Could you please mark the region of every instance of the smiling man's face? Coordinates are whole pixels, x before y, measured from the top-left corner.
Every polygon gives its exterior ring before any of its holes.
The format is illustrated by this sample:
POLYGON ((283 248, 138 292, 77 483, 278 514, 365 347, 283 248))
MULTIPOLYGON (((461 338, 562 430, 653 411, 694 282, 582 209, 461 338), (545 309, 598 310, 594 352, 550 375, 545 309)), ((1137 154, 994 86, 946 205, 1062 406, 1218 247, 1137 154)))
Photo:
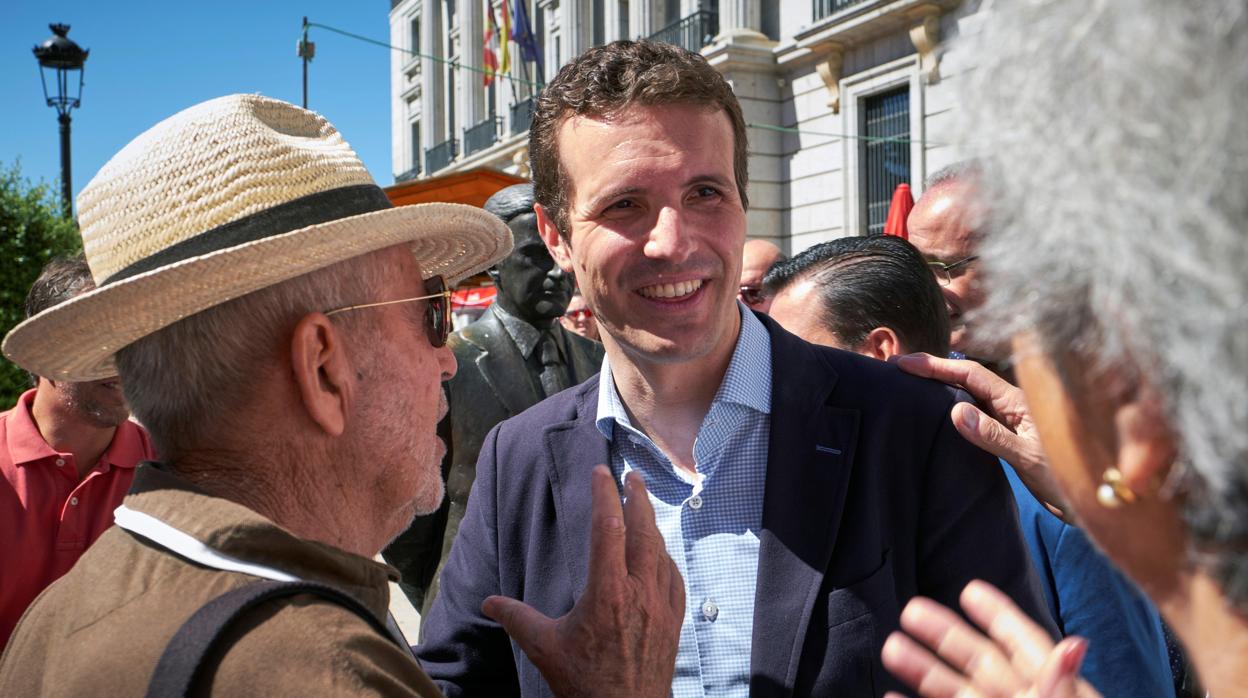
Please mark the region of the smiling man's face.
POLYGON ((559 155, 569 181, 567 238, 561 237, 546 212, 541 215, 542 236, 564 271, 574 272, 602 330, 604 344, 619 346, 635 362, 678 363, 699 358, 717 350, 731 352, 740 320, 736 302, 745 232, 745 211, 734 182, 732 126, 725 111, 690 105, 632 106, 608 119, 571 117, 558 127, 559 155))

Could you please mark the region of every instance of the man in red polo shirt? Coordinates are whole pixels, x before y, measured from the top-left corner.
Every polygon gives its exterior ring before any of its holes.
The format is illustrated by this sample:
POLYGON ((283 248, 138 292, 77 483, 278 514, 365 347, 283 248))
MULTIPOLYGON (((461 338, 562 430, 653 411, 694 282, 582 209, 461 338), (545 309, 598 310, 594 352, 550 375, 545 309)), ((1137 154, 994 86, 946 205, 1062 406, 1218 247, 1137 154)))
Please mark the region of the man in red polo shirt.
MULTIPOLYGON (((0 414, 0 564, 0 650, 6 643, 25 609, 40 592, 72 567, 82 553, 113 523, 113 512, 129 489, 137 462, 156 457, 146 432, 131 420, 118 379, 76 383, 36 377, 37 387, 22 394, 14 408, 0 414)), ((42 271, 25 300, 27 318, 94 287, 89 268, 81 257, 53 259, 42 271)))

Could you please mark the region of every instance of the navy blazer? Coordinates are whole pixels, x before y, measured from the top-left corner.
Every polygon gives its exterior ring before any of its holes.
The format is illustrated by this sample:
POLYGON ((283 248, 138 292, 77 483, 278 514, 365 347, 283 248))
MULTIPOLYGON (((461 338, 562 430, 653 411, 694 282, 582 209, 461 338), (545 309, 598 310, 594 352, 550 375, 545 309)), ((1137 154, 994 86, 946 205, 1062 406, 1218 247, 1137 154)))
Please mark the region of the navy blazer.
MULTIPOLYGON (((884 362, 803 342, 762 315, 771 336, 773 375, 772 409, 750 664, 751 696, 877 696, 901 686, 883 669, 879 654, 907 599, 921 594, 957 609, 957 597, 966 583, 979 577, 1000 587, 1056 636, 1023 541, 1010 489, 995 459, 959 437, 949 416, 952 405, 965 394, 938 383, 913 377, 884 362)), ((498 625, 481 614, 480 603, 492 593, 521 599, 552 618, 566 614, 584 589, 588 572, 591 468, 609 462, 608 443, 595 426, 599 378, 552 397, 492 429, 482 448, 468 508, 441 579, 441 592, 424 620, 422 644, 415 649, 423 667, 449 696, 552 696, 538 671, 498 625)))

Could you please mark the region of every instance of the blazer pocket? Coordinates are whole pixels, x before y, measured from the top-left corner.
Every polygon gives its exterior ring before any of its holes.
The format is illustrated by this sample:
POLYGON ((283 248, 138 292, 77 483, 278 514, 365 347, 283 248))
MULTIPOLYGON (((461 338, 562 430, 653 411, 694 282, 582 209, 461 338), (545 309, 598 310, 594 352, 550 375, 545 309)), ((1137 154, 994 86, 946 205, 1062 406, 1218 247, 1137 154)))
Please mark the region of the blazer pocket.
POLYGON ((827 627, 831 628, 868 615, 885 606, 896 607, 896 597, 889 549, 885 549, 881 556, 881 562, 877 568, 862 579, 830 592, 827 598, 827 627))

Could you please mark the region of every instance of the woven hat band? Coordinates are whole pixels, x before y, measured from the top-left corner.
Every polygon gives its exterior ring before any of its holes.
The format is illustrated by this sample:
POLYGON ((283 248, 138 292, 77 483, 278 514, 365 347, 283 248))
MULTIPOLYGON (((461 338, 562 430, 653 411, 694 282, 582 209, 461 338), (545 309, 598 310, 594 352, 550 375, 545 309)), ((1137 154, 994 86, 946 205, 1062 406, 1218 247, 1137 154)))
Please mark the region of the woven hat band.
POLYGON ((203 232, 164 248, 121 269, 99 283, 100 287, 155 269, 243 244, 340 219, 390 208, 392 204, 382 189, 374 184, 362 184, 327 190, 304 196, 203 232))

